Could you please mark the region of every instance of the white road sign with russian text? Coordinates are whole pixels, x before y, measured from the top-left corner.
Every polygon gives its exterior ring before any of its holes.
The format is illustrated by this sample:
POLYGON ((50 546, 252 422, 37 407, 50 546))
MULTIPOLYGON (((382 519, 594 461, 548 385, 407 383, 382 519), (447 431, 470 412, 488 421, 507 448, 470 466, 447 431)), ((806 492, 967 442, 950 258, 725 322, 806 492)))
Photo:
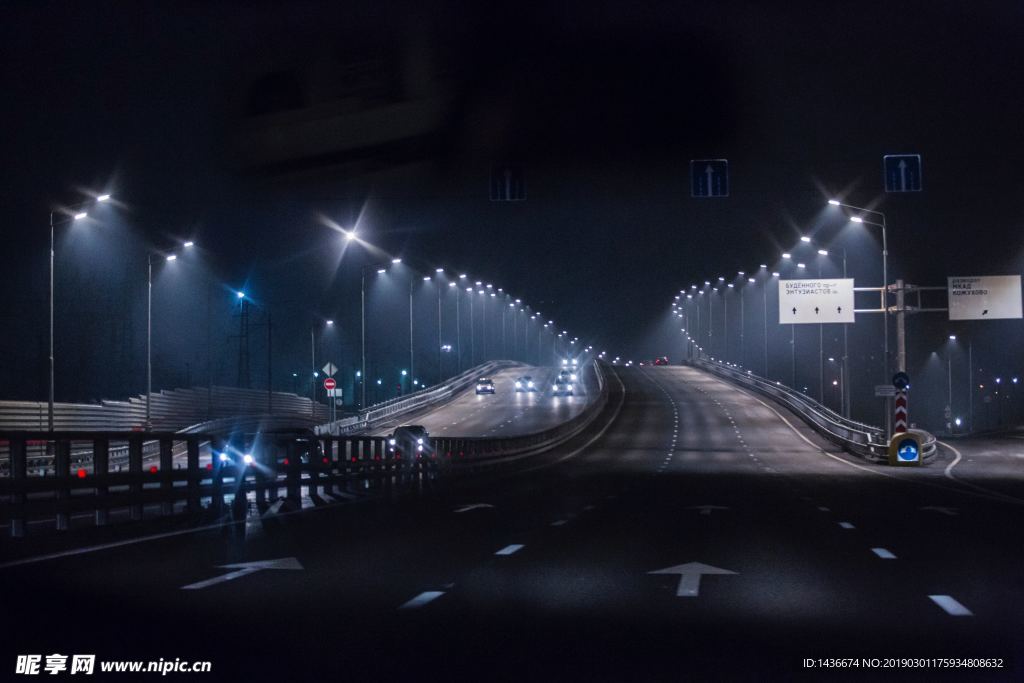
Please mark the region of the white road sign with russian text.
POLYGON ((781 324, 850 323, 854 323, 854 279, 815 279, 779 280, 779 320, 781 324))
POLYGON ((1018 274, 1008 276, 948 277, 948 298, 949 320, 957 320, 1018 319, 1022 317, 1022 301, 1021 278, 1018 274))

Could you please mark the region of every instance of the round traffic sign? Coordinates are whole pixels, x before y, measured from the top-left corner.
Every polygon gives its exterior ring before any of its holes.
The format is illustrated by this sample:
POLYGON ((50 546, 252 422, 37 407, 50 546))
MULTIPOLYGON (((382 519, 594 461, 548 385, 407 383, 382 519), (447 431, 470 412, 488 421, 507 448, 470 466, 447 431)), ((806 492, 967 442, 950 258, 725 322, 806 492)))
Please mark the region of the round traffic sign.
POLYGON ((328 390, 332 390, 336 388, 337 384, 335 379, 328 377, 323 381, 324 388, 328 390))
POLYGON ((892 382, 895 387, 900 390, 906 389, 910 384, 910 379, 908 374, 904 372, 896 372, 893 377, 892 382))

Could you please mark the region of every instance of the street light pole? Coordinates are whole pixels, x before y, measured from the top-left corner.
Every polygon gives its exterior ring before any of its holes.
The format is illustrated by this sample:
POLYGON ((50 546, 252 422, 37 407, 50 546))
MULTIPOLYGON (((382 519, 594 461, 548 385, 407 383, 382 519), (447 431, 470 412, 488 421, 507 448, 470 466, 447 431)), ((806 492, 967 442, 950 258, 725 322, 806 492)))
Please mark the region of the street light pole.
MULTIPOLYGON (((49 214, 50 241, 49 262, 49 326, 48 383, 48 408, 47 419, 48 431, 54 431, 55 378, 54 321, 55 281, 55 226, 54 217, 55 211, 51 210, 49 214)), ((68 210, 74 212, 69 222, 87 218, 87 213, 80 210, 92 203, 86 202, 73 205, 68 210)), ((96 198, 95 203, 104 202, 110 199, 110 194, 103 194, 96 198)))
POLYGON ((881 217, 881 223, 866 221, 861 216, 854 216, 850 218, 851 221, 864 224, 872 225, 881 229, 882 241, 883 294, 882 299, 883 303, 884 335, 884 365, 883 369, 884 375, 883 380, 887 383, 890 375, 889 344, 888 332, 889 328, 889 291, 888 272, 887 223, 885 213, 875 210, 851 205, 832 199, 829 204, 846 208, 856 211, 874 214, 881 217))
POLYGON ((366 368, 366 334, 365 311, 365 272, 366 266, 364 265, 361 272, 361 295, 360 299, 361 307, 361 390, 360 408, 366 408, 366 385, 367 381, 366 368))
POLYGON ((474 312, 474 303, 473 305, 474 298, 472 295, 474 291, 473 287, 466 288, 470 293, 469 301, 470 305, 470 317, 471 337, 470 341, 471 351, 471 367, 475 365, 475 335, 474 312))
MULTIPOLYGON (((767 304, 768 278, 763 282, 763 372, 763 376, 766 380, 768 377, 767 369, 768 365, 768 337, 767 314, 767 304)), ((766 273, 766 278, 768 277, 766 273)))
POLYGON ((50 211, 50 243, 49 266, 49 367, 48 390, 48 430, 52 432, 54 428, 54 386, 55 370, 54 347, 54 289, 55 249, 53 211, 50 211))
POLYGON ((437 344, 438 352, 438 384, 440 385, 443 380, 442 359, 442 341, 442 289, 439 279, 435 284, 437 291, 437 306, 438 324, 437 322, 438 338, 437 344))
POLYGON ((146 407, 145 430, 150 432, 152 428, 151 415, 152 373, 151 351, 152 347, 152 254, 147 254, 147 341, 146 345, 147 351, 146 407))
POLYGON ((310 328, 311 338, 311 368, 312 368, 310 377, 311 381, 311 417, 315 418, 316 388, 317 381, 316 368, 316 354, 315 331, 315 324, 312 324, 310 328))
POLYGON ((410 375, 410 384, 414 381, 415 377, 414 366, 414 352, 413 329, 413 280, 410 276, 409 289, 409 343, 410 365, 409 371, 410 375))
POLYGON ((457 352, 457 374, 461 374, 461 361, 462 357, 461 348, 461 328, 460 305, 460 289, 457 284, 454 288, 456 295, 456 316, 457 338, 456 342, 457 352))

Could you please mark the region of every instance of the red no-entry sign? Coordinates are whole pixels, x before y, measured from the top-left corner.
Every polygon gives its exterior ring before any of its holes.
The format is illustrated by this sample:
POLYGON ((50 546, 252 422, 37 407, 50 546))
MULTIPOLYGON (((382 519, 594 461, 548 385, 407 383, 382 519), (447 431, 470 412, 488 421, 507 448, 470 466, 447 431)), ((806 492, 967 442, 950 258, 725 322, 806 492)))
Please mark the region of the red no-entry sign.
POLYGON ((335 379, 329 377, 324 380, 323 384, 324 388, 328 390, 332 390, 336 388, 337 384, 335 379))

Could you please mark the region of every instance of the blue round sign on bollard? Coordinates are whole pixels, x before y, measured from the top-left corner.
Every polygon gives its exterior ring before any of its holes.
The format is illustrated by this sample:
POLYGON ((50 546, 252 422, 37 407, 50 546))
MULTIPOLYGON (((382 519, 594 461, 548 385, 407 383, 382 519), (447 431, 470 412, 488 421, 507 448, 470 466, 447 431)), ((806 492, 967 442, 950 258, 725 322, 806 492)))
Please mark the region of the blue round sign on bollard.
POLYGON ((890 443, 889 452, 889 464, 898 466, 903 465, 909 465, 916 466, 921 464, 921 452, 920 444, 917 437, 910 433, 902 433, 894 436, 890 443))
POLYGON ((911 439, 905 439, 900 445, 897 451, 897 458, 902 462, 916 462, 919 458, 919 449, 915 440, 911 439))

